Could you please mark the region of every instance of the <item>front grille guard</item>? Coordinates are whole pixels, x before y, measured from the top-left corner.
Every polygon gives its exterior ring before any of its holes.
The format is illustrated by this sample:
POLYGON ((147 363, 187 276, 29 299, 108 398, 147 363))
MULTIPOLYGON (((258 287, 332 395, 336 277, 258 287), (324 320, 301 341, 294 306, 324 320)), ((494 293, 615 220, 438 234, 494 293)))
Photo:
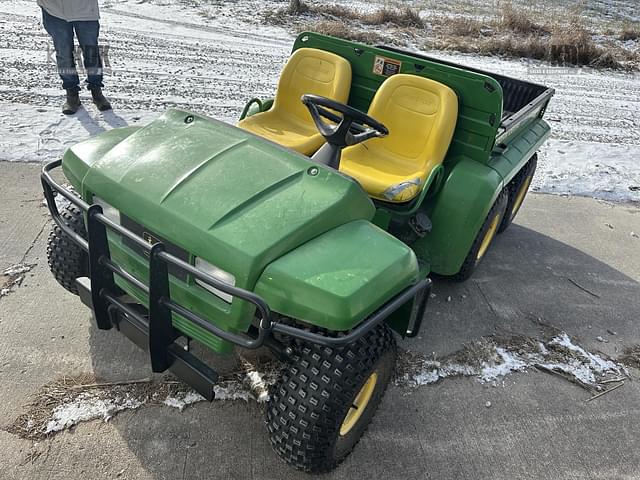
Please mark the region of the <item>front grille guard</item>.
POLYGON ((101 206, 88 204, 77 195, 57 183, 49 173, 62 165, 62 159, 44 165, 41 176, 45 198, 53 220, 71 240, 88 253, 90 277, 90 299, 98 328, 107 330, 112 327, 113 309, 119 310, 148 328, 148 345, 153 372, 162 372, 171 366, 174 357, 170 354, 174 340, 179 336, 172 324, 172 312, 180 315, 206 331, 232 343, 248 349, 255 349, 263 345, 273 333, 282 333, 296 338, 326 346, 341 347, 356 341, 413 298, 425 298, 421 308, 414 308, 410 323, 410 336, 416 335, 431 286, 431 279, 425 278, 404 290, 349 332, 337 337, 311 332, 305 329, 276 321, 266 301, 252 292, 223 283, 192 265, 166 252, 162 241, 151 245, 141 237, 104 216, 101 206), (211 322, 172 300, 170 295, 168 265, 183 271, 211 287, 254 305, 257 313, 257 328, 252 329, 255 335, 237 334, 221 329, 211 322), (110 257, 107 236, 107 227, 134 242, 149 253, 149 286, 113 262, 110 257), (55 199, 54 191, 86 213, 88 239, 83 238, 66 225, 60 215, 55 199), (149 298, 148 320, 136 310, 120 300, 114 278, 114 274, 125 280, 145 293, 149 298))

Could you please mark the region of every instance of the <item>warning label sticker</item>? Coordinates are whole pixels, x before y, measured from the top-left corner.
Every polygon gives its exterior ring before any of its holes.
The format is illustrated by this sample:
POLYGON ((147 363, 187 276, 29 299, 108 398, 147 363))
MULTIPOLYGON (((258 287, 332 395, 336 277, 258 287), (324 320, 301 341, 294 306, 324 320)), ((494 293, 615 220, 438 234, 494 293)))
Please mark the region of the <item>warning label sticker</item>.
POLYGON ((399 73, 401 66, 401 62, 397 60, 385 57, 380 56, 376 56, 374 61, 373 72, 375 74, 383 76, 390 76, 399 73))

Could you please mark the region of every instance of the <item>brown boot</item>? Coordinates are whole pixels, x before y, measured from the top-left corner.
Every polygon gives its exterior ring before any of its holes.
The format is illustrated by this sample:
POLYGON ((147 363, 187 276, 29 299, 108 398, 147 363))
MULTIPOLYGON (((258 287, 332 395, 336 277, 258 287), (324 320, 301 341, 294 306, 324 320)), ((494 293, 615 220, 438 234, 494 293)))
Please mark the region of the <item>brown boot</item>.
POLYGON ((106 111, 112 109, 110 102, 106 99, 102 92, 101 88, 92 88, 91 91, 94 105, 95 104, 99 111, 106 111))
POLYGON ((67 89, 66 92, 66 101, 63 106, 62 110, 63 114, 68 115, 75 114, 78 110, 81 104, 78 90, 72 89, 67 89))

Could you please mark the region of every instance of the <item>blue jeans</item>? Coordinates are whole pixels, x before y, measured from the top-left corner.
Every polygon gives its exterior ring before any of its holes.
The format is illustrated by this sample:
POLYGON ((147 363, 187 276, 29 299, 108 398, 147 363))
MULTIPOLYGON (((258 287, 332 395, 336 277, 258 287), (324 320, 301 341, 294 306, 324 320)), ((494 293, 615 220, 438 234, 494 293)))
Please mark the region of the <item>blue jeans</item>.
POLYGON ((52 39, 55 47, 58 72, 63 83, 62 88, 78 91, 80 82, 76 68, 74 56, 74 31, 80 45, 84 62, 84 66, 87 73, 87 83, 89 89, 103 87, 102 61, 99 53, 98 39, 100 26, 98 21, 79 21, 69 22, 51 15, 43 9, 43 26, 52 39))

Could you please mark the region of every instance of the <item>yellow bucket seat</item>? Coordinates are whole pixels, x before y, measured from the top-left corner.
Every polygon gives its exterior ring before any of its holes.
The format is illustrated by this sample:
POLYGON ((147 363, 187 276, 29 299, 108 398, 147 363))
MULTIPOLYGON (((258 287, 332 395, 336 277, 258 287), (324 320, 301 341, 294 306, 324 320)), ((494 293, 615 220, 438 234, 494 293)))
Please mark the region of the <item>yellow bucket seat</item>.
POLYGON ((239 127, 303 154, 310 155, 317 151, 325 141, 318 131, 306 107, 301 101, 302 94, 314 94, 326 97, 347 104, 351 85, 352 72, 350 63, 342 57, 325 51, 308 48, 302 48, 295 51, 289 59, 281 75, 273 105, 270 110, 249 117, 239 122, 239 127))
POLYGON ((458 111, 458 100, 453 90, 439 82, 415 75, 397 74, 388 78, 381 86, 375 95, 367 114, 386 125, 390 133, 386 138, 375 138, 343 150, 339 170, 356 179, 373 198, 389 202, 406 202, 414 198, 422 189, 431 171, 443 162, 454 132, 458 111))

